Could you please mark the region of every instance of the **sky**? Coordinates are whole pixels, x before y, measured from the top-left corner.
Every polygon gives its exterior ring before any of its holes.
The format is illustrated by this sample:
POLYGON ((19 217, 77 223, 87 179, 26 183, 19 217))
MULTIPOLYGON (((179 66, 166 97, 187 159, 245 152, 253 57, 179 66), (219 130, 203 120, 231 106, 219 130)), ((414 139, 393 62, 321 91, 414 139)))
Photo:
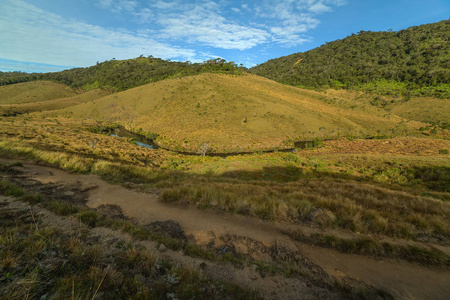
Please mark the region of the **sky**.
POLYGON ((307 51, 328 42, 342 38, 362 30, 369 31, 401 30, 413 26, 450 19, 450 1, 446 0, 263 0, 256 1, 206 0, 183 1, 179 0, 0 0, 0 71, 51 72, 76 67, 87 67, 106 60, 134 58, 143 55, 178 61, 200 62, 210 59, 221 58, 251 67, 271 59, 294 53, 307 51))

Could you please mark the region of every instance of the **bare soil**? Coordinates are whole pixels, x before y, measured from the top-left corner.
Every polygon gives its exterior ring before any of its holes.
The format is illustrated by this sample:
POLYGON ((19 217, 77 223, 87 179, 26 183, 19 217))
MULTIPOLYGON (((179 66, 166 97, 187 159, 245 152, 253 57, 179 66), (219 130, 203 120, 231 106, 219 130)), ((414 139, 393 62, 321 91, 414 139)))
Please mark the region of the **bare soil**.
MULTIPOLYGON (((450 294, 450 270, 428 268, 408 263, 391 260, 377 260, 367 256, 344 254, 331 249, 318 247, 292 238, 289 232, 296 231, 306 235, 318 232, 346 237, 351 233, 333 230, 329 232, 308 226, 269 222, 249 217, 225 214, 208 210, 201 210, 188 206, 181 206, 166 204, 159 201, 157 191, 145 193, 108 183, 93 175, 72 174, 61 170, 29 163, 23 163, 23 167, 13 167, 18 173, 7 175, 25 182, 37 182, 43 192, 42 186, 50 188, 46 192, 59 193, 59 197, 67 197, 68 201, 82 201, 89 207, 118 218, 131 218, 140 224, 192 238, 200 245, 212 245, 216 248, 249 256, 256 260, 271 261, 275 259, 299 264, 309 275, 289 278, 278 274, 265 274, 252 267, 240 267, 188 256, 180 252, 169 250, 159 253, 183 264, 200 268, 214 278, 228 280, 259 291, 269 299, 341 298, 342 294, 336 293, 332 288, 336 282, 351 286, 372 287, 386 291, 399 299, 447 299, 450 294)), ((126 240, 132 238, 126 234, 109 229, 96 227, 90 230, 92 234, 102 238, 111 236, 126 240)), ((48 222, 53 222, 61 228, 72 226, 72 220, 45 212, 48 222)), ((160 245, 151 241, 143 241, 142 244, 151 249, 157 249, 160 245)), ((447 246, 437 245, 443 252, 450 253, 447 246)), ((7 205, 13 205, 10 198, 7 205)), ((402 244, 408 241, 397 241, 402 244)))

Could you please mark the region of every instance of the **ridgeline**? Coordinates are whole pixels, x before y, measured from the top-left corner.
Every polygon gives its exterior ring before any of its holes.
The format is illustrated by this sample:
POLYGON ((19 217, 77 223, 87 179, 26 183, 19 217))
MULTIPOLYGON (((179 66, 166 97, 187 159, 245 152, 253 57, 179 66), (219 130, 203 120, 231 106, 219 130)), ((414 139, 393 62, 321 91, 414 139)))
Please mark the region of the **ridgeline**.
POLYGON ((204 73, 241 74, 246 68, 239 66, 233 62, 227 62, 222 59, 209 60, 202 63, 178 62, 151 57, 145 57, 141 56, 137 58, 125 60, 111 60, 103 62, 87 68, 77 68, 66 70, 60 72, 42 73, 6 72, 0 72, 0 86, 24 82, 40 80, 47 80, 54 81, 65 84, 73 88, 86 91, 99 88, 108 88, 114 91, 122 91, 149 83, 171 78, 176 78, 204 73))
POLYGON ((333 41, 312 50, 302 53, 297 53, 271 60, 250 69, 251 73, 271 79, 284 84, 312 89, 335 88, 343 88, 384 95, 402 96, 407 98, 413 96, 422 96, 442 98, 450 98, 450 20, 445 20, 440 22, 413 27, 396 32, 392 31, 382 32, 361 31, 357 34, 353 34, 341 40, 333 41))

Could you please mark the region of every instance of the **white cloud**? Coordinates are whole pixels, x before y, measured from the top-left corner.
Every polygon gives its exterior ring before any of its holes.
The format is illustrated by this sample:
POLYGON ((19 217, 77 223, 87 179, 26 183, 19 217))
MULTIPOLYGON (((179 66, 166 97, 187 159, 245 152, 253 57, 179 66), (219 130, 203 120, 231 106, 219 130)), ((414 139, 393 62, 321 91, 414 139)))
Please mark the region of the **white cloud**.
POLYGON ((241 10, 239 8, 233 7, 232 6, 231 10, 236 13, 241 13, 241 10))
POLYGON ((107 9, 115 13, 118 13, 124 11, 132 12, 133 11, 137 8, 139 4, 137 1, 121 0, 97 0, 97 6, 98 6, 104 9, 107 9))
POLYGON ((311 5, 308 10, 314 13, 316 13, 318 14, 331 11, 331 8, 328 6, 327 6, 320 2, 318 2, 311 5))
POLYGON ((170 10, 175 9, 181 7, 179 6, 182 4, 177 1, 166 2, 164 1, 157 1, 156 3, 151 5, 153 7, 160 10, 170 10))
POLYGON ((200 6, 196 6, 189 10, 178 14, 170 13, 159 15, 159 23, 162 27, 160 37, 164 39, 186 39, 191 43, 197 43, 223 49, 234 49, 245 50, 266 42, 270 35, 267 31, 247 26, 243 26, 228 20, 219 14, 206 7, 200 6))
POLYGON ((140 23, 149 23, 153 20, 155 16, 153 12, 153 11, 148 8, 144 8, 139 11, 133 12, 133 15, 137 17, 140 23))
MULTIPOLYGON (((191 1, 171 0, 159 0, 149 4, 149 8, 143 8, 136 5, 130 6, 131 12, 141 24, 146 24, 153 27, 158 27, 158 37, 168 41, 179 41, 225 49, 232 49, 245 50, 269 42, 274 42, 285 47, 292 47, 310 41, 310 37, 306 36, 307 32, 317 27, 320 23, 318 15, 332 11, 332 6, 340 6, 346 4, 346 0, 263 0, 256 5, 242 4, 238 7, 233 6, 230 1, 195 0, 191 1), (225 17, 224 11, 233 12, 243 17, 239 21, 225 17)), ((125 11, 123 3, 137 1, 111 0, 97 0, 102 7, 115 11, 125 11)))
POLYGON ((0 40, 2 45, 0 49, 0 57, 5 59, 59 65, 89 66, 96 62, 113 58, 124 59, 138 56, 142 54, 155 56, 170 59, 191 60, 199 58, 195 50, 176 47, 156 41, 143 32, 136 34, 125 31, 115 31, 91 25, 81 22, 66 19, 54 14, 46 12, 20 0, 5 0, 3 7, 9 14, 0 14, 0 40))
POLYGON ((14 61, 4 60, 0 59, 0 70, 10 71, 14 71, 37 72, 57 72, 66 69, 73 68, 73 66, 60 66, 44 64, 29 63, 29 62, 14 61))
POLYGON ((275 2, 268 0, 263 0, 260 5, 255 6, 255 12, 257 16, 266 20, 266 27, 272 34, 272 40, 286 47, 292 47, 310 41, 310 37, 306 36, 307 32, 317 27, 320 23, 318 15, 323 13, 332 11, 332 6, 339 6, 347 4, 345 0, 279 0, 275 2))
POLYGON ((217 49, 236 50, 247 50, 259 46, 272 46, 293 47, 311 40, 307 33, 319 25, 321 14, 332 11, 334 7, 347 4, 346 0, 261 0, 252 4, 237 5, 228 0, 195 0, 191 1, 171 0, 143 1, 135 0, 95 0, 95 5, 114 14, 114 18, 126 19, 133 23, 133 32, 123 29, 99 27, 76 20, 67 19, 41 9, 22 0, 2 0, 2 10, 9 13, 0 15, 0 58, 58 65, 88 66, 100 61, 113 58, 122 59, 134 57, 144 54, 168 59, 189 60, 195 62, 218 57, 212 54, 193 49, 206 46, 217 49), (180 43, 184 45, 190 43, 189 49, 173 46, 180 43))

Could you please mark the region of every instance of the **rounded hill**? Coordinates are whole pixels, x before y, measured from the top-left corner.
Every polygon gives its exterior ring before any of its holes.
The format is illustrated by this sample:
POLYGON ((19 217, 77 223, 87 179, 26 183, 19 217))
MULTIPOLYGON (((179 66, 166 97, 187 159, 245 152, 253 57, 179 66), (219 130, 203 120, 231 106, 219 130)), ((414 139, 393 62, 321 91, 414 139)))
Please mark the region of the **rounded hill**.
POLYGON ((34 81, 28 82, 4 86, 0 86, 0 104, 16 104, 31 103, 75 96, 76 92, 71 88, 66 85, 49 81, 34 81))
POLYGON ((373 106, 360 104, 321 93, 283 85, 262 77, 251 75, 202 74, 193 76, 156 82, 118 93, 87 103, 68 108, 58 113, 77 118, 87 118, 121 125, 134 132, 158 134, 156 143, 166 148, 181 151, 196 151, 201 144, 208 143, 214 152, 240 152, 292 147, 293 141, 320 138, 325 139, 346 136, 398 135, 413 132, 413 126, 397 116, 385 116, 387 112, 373 106))

